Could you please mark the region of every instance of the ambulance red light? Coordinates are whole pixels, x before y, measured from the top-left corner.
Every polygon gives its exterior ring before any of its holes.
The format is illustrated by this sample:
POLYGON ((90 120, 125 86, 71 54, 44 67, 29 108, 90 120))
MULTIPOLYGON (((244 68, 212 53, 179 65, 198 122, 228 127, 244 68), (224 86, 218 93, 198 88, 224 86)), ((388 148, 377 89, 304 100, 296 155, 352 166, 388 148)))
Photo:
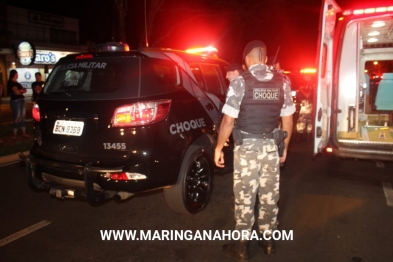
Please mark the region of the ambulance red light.
POLYGON ((362 9, 358 10, 354 10, 353 13, 355 15, 364 14, 364 10, 362 9))
POLYGON ((91 54, 82 54, 75 57, 76 60, 83 59, 88 59, 93 58, 93 55, 91 54))
POLYGON ((393 6, 388 6, 390 7, 385 7, 369 8, 365 9, 349 10, 344 11, 343 14, 344 16, 353 15, 360 15, 377 13, 390 12, 392 12, 393 10, 393 6))
POLYGON ((152 101, 140 102, 119 107, 115 111, 114 115, 112 119, 113 127, 137 126, 155 123, 164 119, 165 119, 169 112, 171 104, 171 100, 158 100, 152 101))
POLYGON ((40 122, 40 112, 38 104, 34 104, 32 108, 32 115, 33 119, 37 122, 40 122))
POLYGON ((317 72, 316 68, 304 68, 302 69, 301 69, 300 73, 303 74, 315 74, 317 72))

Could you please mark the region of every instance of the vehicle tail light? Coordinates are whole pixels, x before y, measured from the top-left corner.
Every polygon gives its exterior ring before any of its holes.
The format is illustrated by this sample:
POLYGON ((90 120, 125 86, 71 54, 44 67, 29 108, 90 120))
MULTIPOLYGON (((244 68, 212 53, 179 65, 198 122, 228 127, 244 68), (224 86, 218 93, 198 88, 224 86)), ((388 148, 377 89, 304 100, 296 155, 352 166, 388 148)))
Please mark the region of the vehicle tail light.
POLYGON ((147 178, 145 175, 137 173, 122 172, 120 173, 110 173, 110 178, 113 180, 119 180, 123 181, 130 180, 143 180, 147 178))
POLYGON ((32 108, 32 115, 33 119, 37 122, 40 122, 40 112, 38 104, 34 104, 32 108))
POLYGON ((327 147, 326 150, 327 153, 333 153, 333 148, 331 147, 327 147))
POLYGON ((164 119, 165 119, 169 112, 171 104, 171 100, 158 100, 152 101, 140 102, 119 107, 115 111, 112 121, 113 127, 137 126, 155 123, 164 119))
POLYGON ((128 180, 128 178, 125 172, 121 173, 111 173, 110 175, 111 179, 116 180, 128 180))

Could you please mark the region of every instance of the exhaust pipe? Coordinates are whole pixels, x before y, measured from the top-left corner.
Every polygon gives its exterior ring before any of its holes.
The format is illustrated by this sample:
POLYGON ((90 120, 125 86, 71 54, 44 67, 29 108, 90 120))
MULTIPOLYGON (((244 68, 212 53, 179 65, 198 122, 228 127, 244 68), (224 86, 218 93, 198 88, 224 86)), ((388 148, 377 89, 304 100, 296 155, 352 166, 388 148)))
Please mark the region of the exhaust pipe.
POLYGON ((114 196, 114 199, 117 201, 119 201, 127 199, 134 195, 134 193, 125 192, 123 191, 119 191, 121 192, 117 192, 114 196))

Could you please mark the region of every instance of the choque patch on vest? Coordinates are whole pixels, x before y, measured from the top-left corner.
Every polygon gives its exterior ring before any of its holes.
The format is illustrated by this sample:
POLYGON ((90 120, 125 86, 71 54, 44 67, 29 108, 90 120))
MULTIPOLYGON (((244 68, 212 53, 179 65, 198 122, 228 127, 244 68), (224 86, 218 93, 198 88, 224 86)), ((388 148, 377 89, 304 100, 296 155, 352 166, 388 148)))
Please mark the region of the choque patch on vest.
POLYGON ((253 91, 253 100, 279 100, 280 89, 266 88, 254 88, 253 91))

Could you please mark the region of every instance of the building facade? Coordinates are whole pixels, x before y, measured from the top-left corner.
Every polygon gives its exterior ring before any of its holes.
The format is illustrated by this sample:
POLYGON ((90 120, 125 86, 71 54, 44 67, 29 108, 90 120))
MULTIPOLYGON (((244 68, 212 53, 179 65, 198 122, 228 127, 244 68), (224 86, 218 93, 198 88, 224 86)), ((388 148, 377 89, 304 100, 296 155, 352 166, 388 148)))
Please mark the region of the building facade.
MULTIPOLYGON (((79 20, 77 19, 29 10, 7 5, 2 6, 0 22, 0 81, 5 87, 8 80, 10 70, 15 69, 18 71, 18 80, 28 91, 27 95, 31 94, 31 83, 35 81, 34 73, 40 72, 44 81, 56 63, 60 58, 73 53, 78 53, 87 51, 87 46, 79 44, 79 20)), ((9 96, 8 90, 4 89, 2 96, 9 96)))

